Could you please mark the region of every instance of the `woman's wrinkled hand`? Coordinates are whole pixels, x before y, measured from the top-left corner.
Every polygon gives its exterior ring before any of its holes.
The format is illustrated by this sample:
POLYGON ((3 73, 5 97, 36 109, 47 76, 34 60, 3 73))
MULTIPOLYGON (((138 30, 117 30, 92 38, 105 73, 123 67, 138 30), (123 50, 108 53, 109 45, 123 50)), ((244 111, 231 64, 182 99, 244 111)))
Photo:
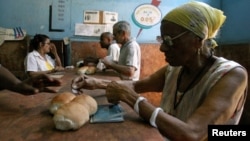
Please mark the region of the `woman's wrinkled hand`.
POLYGON ((72 90, 74 90, 78 92, 81 92, 81 89, 88 89, 92 90, 96 88, 96 80, 95 78, 84 75, 80 75, 82 76, 79 76, 73 79, 72 82, 71 86, 72 90))
POLYGON ((129 97, 133 95, 137 95, 135 91, 127 85, 125 84, 120 84, 114 81, 110 82, 112 83, 109 83, 106 89, 106 96, 108 100, 108 102, 116 104, 120 102, 118 101, 127 101, 129 97))

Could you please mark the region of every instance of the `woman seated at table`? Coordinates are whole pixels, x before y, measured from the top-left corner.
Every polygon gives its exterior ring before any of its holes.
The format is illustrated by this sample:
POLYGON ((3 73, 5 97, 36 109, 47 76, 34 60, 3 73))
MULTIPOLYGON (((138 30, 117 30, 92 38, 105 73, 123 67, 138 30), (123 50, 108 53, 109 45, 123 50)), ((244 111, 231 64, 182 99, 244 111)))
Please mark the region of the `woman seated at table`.
POLYGON ((61 61, 57 53, 56 46, 52 43, 50 43, 50 40, 48 36, 46 35, 40 34, 36 34, 32 40, 31 39, 30 47, 33 48, 33 51, 28 54, 25 59, 25 63, 26 71, 27 72, 29 76, 45 73, 51 73, 64 70, 64 68, 61 63, 61 61), (53 55, 53 59, 52 56, 48 55, 48 53, 51 53, 53 55))

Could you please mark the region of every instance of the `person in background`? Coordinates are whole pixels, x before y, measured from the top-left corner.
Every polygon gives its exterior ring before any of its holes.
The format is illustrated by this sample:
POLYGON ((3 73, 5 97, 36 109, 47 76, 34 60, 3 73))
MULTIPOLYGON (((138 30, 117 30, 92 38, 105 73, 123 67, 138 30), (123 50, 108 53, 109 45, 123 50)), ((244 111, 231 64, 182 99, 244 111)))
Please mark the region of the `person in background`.
POLYGON ((113 38, 113 34, 109 32, 103 32, 100 37, 100 44, 102 48, 106 48, 107 50, 107 56, 110 56, 111 58, 114 62, 118 62, 119 57, 120 53, 120 49, 119 45, 115 42, 114 42, 113 38))
POLYGON ((30 47, 34 48, 33 49, 33 51, 29 53, 28 54, 25 59, 25 63, 26 71, 27 72, 29 76, 35 75, 43 73, 47 73, 46 74, 64 70, 64 68, 61 63, 61 61, 57 53, 56 46, 52 43, 50 43, 50 40, 48 36, 46 35, 40 34, 36 34, 32 40, 31 39, 30 47), (48 55, 48 53, 52 53, 53 54, 55 59, 48 55))
POLYGON ((213 49, 216 45, 215 38, 226 17, 221 10, 214 8, 203 2, 192 1, 175 8, 165 15, 161 22, 160 30, 162 41, 160 51, 165 54, 167 65, 163 67, 148 77, 138 81, 114 81, 110 82, 85 76, 80 76, 72 80, 72 89, 79 90, 83 88, 93 89, 98 88, 106 89, 106 95, 110 103, 117 103, 121 101, 126 103, 138 113, 144 120, 149 122, 152 126, 158 129, 167 140, 180 141, 194 141, 207 140, 208 134, 208 125, 226 125, 230 124, 234 125, 238 124, 241 117, 247 95, 248 75, 246 69, 235 61, 229 60, 222 57, 218 57, 213 54, 213 49), (143 97, 139 94, 145 92, 162 92, 160 107, 155 107, 143 97))
POLYGON ((141 52, 139 44, 133 39, 131 37, 131 29, 130 24, 126 21, 120 21, 113 25, 113 32, 114 38, 118 44, 121 44, 120 53, 119 59, 117 63, 107 57, 106 57, 101 60, 107 68, 109 68, 113 69, 118 72, 123 80, 139 80, 140 75, 141 61, 141 52))
POLYGON ((1 81, 0 86, 0 90, 6 89, 20 93, 24 94, 25 95, 35 94, 43 91, 48 92, 57 92, 54 90, 46 87, 49 86, 59 86, 62 84, 61 80, 50 77, 49 76, 45 74, 41 74, 33 77, 29 77, 29 78, 23 81, 21 81, 14 76, 11 72, 0 64, 0 79, 1 81))

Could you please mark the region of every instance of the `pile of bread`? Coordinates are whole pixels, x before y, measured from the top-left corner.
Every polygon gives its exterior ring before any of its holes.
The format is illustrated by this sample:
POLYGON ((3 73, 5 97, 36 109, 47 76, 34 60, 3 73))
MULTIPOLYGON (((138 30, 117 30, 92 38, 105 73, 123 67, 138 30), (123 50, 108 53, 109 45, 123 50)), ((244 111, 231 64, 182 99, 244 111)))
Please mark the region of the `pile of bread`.
POLYGON ((89 117, 94 114, 97 110, 97 104, 96 100, 92 97, 86 94, 76 95, 70 92, 64 92, 57 95, 52 99, 50 103, 49 110, 53 115, 53 120, 55 124, 56 129, 61 130, 76 130, 83 126, 85 123, 89 121, 89 117))
POLYGON ((89 65, 91 66, 83 66, 79 68, 78 69, 77 73, 81 75, 82 74, 94 74, 96 71, 96 66, 89 65))

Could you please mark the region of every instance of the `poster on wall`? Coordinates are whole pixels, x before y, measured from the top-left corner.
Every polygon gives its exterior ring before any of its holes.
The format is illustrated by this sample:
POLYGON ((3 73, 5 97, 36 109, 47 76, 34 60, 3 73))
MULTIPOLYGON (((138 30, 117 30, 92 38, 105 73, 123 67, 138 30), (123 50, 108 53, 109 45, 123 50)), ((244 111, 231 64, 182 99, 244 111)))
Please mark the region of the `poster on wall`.
POLYGON ((52 4, 51 23, 51 30, 56 29, 63 29, 67 26, 70 21, 70 0, 53 0, 52 4))

